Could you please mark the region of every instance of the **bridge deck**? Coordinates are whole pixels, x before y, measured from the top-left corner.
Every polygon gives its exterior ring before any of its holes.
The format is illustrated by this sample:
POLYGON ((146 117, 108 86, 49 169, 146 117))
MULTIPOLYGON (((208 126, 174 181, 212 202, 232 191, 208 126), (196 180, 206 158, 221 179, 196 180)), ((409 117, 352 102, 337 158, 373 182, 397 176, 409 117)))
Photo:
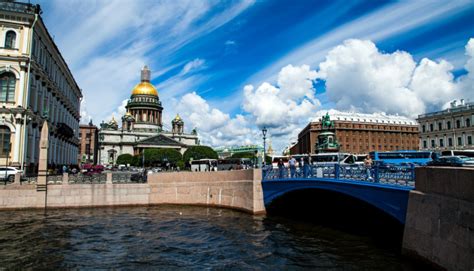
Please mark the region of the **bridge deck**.
POLYGON ((414 166, 375 166, 369 169, 361 165, 349 165, 327 164, 325 165, 308 165, 304 167, 292 170, 285 168, 278 169, 268 168, 263 169, 262 184, 264 199, 264 204, 269 205, 274 199, 292 191, 307 189, 319 189, 339 192, 366 202, 384 211, 396 219, 401 223, 405 223, 405 219, 408 201, 408 192, 414 188, 414 166))

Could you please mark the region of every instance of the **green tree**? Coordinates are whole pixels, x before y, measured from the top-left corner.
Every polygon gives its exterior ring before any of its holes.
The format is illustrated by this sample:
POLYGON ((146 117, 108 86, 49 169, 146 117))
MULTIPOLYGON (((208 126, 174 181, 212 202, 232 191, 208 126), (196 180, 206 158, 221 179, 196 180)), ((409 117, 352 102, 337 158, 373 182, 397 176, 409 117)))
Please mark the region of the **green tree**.
POLYGON ((128 164, 132 164, 133 160, 133 156, 130 154, 122 154, 117 157, 116 165, 117 164, 122 164, 126 165, 128 164))
POLYGON ((134 155, 132 158, 132 160, 131 165, 134 166, 141 166, 142 162, 142 156, 138 154, 139 155, 134 155))
POLYGON ((206 146, 190 146, 185 152, 183 156, 185 162, 189 162, 190 158, 193 158, 193 160, 206 159, 217 159, 218 157, 217 153, 210 147, 206 146))
POLYGON ((145 165, 148 166, 155 166, 164 164, 168 162, 172 165, 176 165, 178 161, 182 160, 183 157, 180 152, 174 149, 147 149, 144 151, 145 159, 145 165))

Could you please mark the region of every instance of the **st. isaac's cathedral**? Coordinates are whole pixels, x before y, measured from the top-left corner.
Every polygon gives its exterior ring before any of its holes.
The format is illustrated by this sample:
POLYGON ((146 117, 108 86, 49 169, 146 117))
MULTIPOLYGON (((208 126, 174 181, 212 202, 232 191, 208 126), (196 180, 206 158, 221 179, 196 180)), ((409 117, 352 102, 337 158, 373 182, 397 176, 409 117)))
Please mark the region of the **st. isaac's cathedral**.
POLYGON ((188 147, 199 144, 197 133, 195 129, 189 134, 184 133, 184 122, 178 114, 172 121, 172 131, 164 131, 162 123, 162 114, 163 108, 156 89, 150 82, 150 70, 145 66, 141 72, 141 82, 134 87, 130 98, 126 106, 126 113, 121 119, 121 128, 113 117, 108 123, 101 122, 99 132, 99 164, 115 164, 117 157, 122 154, 127 154, 136 155, 142 153, 143 149, 164 148, 176 149, 183 154, 188 147))

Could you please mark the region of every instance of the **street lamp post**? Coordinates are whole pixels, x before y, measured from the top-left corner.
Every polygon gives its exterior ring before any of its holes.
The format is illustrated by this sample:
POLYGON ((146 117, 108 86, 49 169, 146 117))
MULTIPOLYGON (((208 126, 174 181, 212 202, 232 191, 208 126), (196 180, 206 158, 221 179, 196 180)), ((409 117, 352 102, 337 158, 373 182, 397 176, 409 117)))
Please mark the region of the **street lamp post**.
POLYGON ((265 126, 262 130, 263 140, 263 157, 262 166, 265 165, 265 160, 266 154, 265 156, 266 144, 266 138, 267 130, 265 126))

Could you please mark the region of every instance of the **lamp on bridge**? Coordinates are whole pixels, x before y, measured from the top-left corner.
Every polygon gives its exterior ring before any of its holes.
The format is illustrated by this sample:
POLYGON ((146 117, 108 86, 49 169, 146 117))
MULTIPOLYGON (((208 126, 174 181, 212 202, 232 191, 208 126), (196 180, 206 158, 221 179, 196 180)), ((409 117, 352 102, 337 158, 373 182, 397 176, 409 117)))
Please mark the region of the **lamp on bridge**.
POLYGON ((266 154, 265 156, 266 142, 266 137, 267 131, 266 127, 263 127, 262 131, 263 139, 263 157, 262 166, 265 165, 265 158, 266 154))

